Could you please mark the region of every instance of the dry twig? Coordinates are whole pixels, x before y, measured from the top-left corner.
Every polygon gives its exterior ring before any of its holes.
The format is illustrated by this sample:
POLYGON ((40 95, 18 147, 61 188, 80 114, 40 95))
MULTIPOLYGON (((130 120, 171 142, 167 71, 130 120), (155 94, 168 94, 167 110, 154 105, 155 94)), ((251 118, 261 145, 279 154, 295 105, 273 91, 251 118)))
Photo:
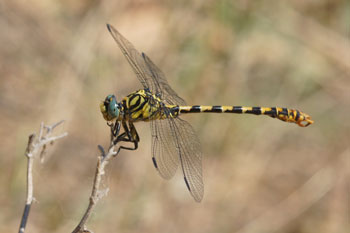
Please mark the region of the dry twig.
POLYGON ((27 165, 27 190, 26 201, 25 206, 20 225, 19 233, 24 233, 26 225, 29 215, 31 205, 34 199, 33 194, 34 189, 33 184, 33 173, 32 175, 33 167, 33 163, 36 156, 39 150, 41 149, 40 156, 43 162, 43 157, 46 149, 46 145, 66 136, 67 136, 67 132, 57 136, 51 136, 54 129, 64 121, 60 121, 52 125, 46 126, 42 121, 40 128, 39 135, 40 136, 36 138, 35 132, 29 136, 27 147, 25 152, 25 156, 26 156, 28 160, 27 165))
POLYGON ((121 149, 116 149, 117 144, 121 141, 119 136, 120 126, 120 122, 115 122, 117 123, 109 125, 111 129, 111 135, 109 148, 107 154, 102 146, 98 145, 100 152, 97 163, 96 170, 93 183, 92 191, 89 200, 89 204, 86 211, 77 227, 73 231, 73 233, 79 233, 92 232, 86 228, 86 223, 91 215, 94 208, 98 201, 104 196, 105 196, 108 190, 101 190, 100 188, 101 182, 105 173, 105 168, 108 163, 112 158, 117 156, 120 150, 121 149))

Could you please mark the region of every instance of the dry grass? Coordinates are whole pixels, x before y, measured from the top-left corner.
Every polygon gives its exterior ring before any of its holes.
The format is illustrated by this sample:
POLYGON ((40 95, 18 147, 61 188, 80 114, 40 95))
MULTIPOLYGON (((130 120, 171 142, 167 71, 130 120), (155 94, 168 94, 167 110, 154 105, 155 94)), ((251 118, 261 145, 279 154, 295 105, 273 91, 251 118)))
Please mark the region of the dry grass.
POLYGON ((316 123, 306 129, 264 117, 228 115, 198 115, 186 117, 197 131, 203 144, 205 195, 202 204, 196 204, 188 193, 180 175, 169 181, 161 180, 152 165, 150 151, 150 129, 146 123, 137 125, 141 139, 140 149, 135 152, 125 152, 111 164, 106 185, 111 188, 109 194, 97 208, 90 225, 97 232, 260 232, 345 233, 349 227, 349 157, 350 125, 348 119, 350 112, 350 5, 346 0, 302 1, 238 1, 143 1, 15 1, 0 2, 0 116, 2 145, 0 151, 0 232, 9 232, 17 229, 25 198, 25 159, 23 155, 28 135, 43 121, 49 123, 64 119, 69 136, 56 144, 45 164, 36 166, 35 176, 36 182, 35 196, 39 203, 33 206, 27 232, 69 232, 74 228, 86 206, 98 153, 97 144, 107 145, 109 131, 99 111, 99 103, 108 93, 115 93, 120 98, 141 86, 107 30, 104 23, 111 23, 140 50, 146 52, 165 73, 174 89, 191 104, 217 104, 295 107, 311 115, 316 123))

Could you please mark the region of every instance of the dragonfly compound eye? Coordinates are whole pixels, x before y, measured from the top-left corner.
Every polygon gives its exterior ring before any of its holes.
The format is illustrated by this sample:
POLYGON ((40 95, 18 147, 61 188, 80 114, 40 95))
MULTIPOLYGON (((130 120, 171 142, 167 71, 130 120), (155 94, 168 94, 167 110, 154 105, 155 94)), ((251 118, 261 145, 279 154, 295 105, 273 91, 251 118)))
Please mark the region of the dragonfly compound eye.
POLYGON ((101 103, 100 108, 102 114, 105 119, 105 120, 110 121, 114 119, 119 117, 119 110, 116 98, 114 95, 108 95, 105 99, 103 103, 101 103))

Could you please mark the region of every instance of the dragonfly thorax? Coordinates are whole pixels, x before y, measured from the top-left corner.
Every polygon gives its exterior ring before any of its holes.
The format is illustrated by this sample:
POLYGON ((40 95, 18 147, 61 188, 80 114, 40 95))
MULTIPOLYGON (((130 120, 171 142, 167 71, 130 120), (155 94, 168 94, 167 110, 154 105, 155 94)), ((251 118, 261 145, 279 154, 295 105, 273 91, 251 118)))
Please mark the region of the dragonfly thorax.
POLYGON ((101 112, 103 116, 106 121, 111 121, 114 119, 119 117, 120 113, 120 107, 117 101, 115 96, 112 94, 111 94, 107 96, 103 102, 101 102, 100 107, 101 112))

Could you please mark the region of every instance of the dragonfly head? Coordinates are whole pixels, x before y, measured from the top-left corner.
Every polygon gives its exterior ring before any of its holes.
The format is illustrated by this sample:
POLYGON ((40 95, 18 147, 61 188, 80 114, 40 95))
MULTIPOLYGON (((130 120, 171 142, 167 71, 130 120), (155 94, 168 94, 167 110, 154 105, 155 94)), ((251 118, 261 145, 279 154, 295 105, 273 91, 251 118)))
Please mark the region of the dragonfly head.
POLYGON ((102 103, 101 101, 100 108, 101 112, 103 116, 106 121, 111 121, 114 119, 119 117, 119 113, 120 113, 118 104, 115 96, 111 94, 112 95, 108 95, 102 103))

